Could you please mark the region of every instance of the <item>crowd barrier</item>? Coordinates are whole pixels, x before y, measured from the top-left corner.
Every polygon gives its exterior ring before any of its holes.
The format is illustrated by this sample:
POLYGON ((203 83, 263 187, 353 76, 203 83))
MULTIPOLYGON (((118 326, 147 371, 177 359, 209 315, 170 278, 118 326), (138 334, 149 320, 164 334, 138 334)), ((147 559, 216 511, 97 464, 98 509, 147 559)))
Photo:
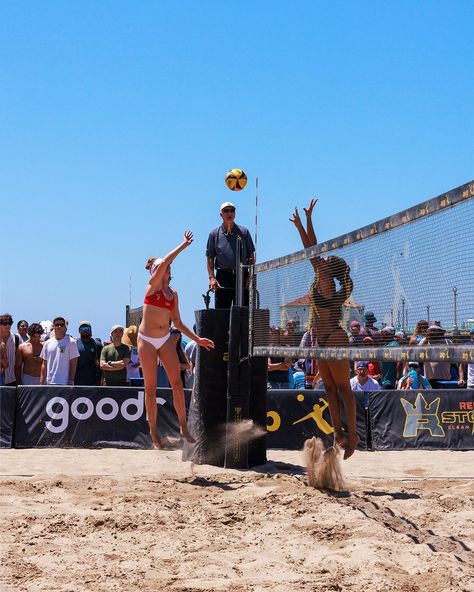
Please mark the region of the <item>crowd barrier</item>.
MULTIPOLYGON (((17 388, 0 387, 0 448, 67 447, 93 448, 98 447, 121 447, 147 449, 151 447, 146 419, 143 388, 137 387, 98 387, 22 386, 17 388)), ((381 391, 369 394, 368 401, 363 393, 356 392, 358 418, 357 427, 361 440, 360 449, 371 448, 375 450, 432 449, 474 450, 474 391, 466 389, 455 390, 381 391)), ((301 449, 305 439, 315 436, 320 437, 328 444, 332 438, 332 429, 325 391, 269 390, 267 394, 267 431, 266 444, 268 448, 301 449)), ((160 435, 174 437, 179 435, 179 426, 172 402, 171 389, 157 389, 158 416, 157 425, 160 435)), ((190 404, 191 392, 185 390, 186 406, 190 404)))

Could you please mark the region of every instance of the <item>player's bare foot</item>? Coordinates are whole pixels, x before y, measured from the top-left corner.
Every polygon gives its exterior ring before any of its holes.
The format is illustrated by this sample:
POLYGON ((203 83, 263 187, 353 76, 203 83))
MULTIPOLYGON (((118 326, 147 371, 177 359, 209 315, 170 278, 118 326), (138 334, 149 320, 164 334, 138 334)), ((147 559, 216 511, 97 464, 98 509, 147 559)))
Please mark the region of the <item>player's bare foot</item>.
POLYGON ((338 432, 334 432, 334 445, 344 450, 346 450, 348 437, 346 434, 338 432))
POLYGON ((152 442, 152 448, 155 449, 161 449, 163 448, 163 444, 161 439, 158 436, 156 432, 152 433, 150 435, 152 442))
POLYGON ((187 442, 192 444, 196 442, 196 441, 191 435, 188 430, 187 426, 183 426, 185 427, 181 427, 180 432, 181 435, 187 442))
POLYGON ((344 450, 344 460, 348 459, 355 451, 360 441, 360 439, 357 433, 352 433, 354 434, 348 434, 346 438, 347 442, 345 447, 344 450))

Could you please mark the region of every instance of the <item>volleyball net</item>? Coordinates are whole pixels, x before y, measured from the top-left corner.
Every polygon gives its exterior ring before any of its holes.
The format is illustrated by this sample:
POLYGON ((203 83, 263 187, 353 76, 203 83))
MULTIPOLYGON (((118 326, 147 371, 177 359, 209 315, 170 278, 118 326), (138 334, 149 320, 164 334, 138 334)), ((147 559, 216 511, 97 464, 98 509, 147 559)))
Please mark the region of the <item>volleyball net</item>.
MULTIPOLYGON (((442 195, 342 236, 276 259, 255 265, 250 293, 251 301, 250 339, 252 355, 335 360, 385 360, 470 362, 474 357, 472 345, 466 344, 474 324, 474 182, 470 182, 442 195)), ((300 241, 296 228, 288 228, 300 241)), ((318 231, 318 217, 315 209, 315 226, 318 231)))

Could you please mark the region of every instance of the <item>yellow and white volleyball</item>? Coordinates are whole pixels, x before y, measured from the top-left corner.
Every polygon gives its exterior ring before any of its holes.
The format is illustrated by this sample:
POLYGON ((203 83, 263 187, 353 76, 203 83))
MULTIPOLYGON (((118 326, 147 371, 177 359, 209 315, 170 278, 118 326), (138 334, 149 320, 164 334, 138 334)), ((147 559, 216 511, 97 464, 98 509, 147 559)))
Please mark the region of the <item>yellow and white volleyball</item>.
POLYGON ((228 171, 225 177, 225 182, 228 188, 233 191, 239 191, 245 188, 247 181, 247 176, 243 170, 235 168, 228 171))

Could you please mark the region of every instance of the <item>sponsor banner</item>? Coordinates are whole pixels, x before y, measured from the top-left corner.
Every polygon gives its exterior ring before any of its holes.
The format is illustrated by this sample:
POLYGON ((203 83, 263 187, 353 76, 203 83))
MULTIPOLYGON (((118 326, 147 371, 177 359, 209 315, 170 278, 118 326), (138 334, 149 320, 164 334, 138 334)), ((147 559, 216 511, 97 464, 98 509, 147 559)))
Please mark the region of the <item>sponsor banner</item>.
POLYGON ((369 411, 372 435, 372 445, 375 450, 400 449, 437 449, 474 450, 474 390, 467 389, 445 390, 436 390, 380 391, 369 394, 369 411))
MULTIPOLYGON (((123 387, 75 387, 53 386, 22 386, 17 388, 17 404, 14 445, 18 448, 41 447, 114 447, 151 448, 151 443, 146 418, 143 388, 123 387)), ((158 418, 157 425, 159 436, 179 436, 179 423, 173 406, 171 389, 157 389, 158 418)), ((189 405, 190 391, 185 391, 186 404, 189 405)))
POLYGON ((13 444, 13 433, 16 402, 16 387, 0 387, 0 448, 11 448, 13 444))
MULTIPOLYGON (((314 436, 321 438, 327 447, 333 443, 333 432, 326 393, 322 391, 308 390, 268 390, 267 395, 267 448, 299 449, 303 447, 305 440, 314 436)), ((367 434, 366 429, 365 397, 363 392, 355 392, 357 408, 357 429, 361 442, 359 448, 366 449, 367 434)))

